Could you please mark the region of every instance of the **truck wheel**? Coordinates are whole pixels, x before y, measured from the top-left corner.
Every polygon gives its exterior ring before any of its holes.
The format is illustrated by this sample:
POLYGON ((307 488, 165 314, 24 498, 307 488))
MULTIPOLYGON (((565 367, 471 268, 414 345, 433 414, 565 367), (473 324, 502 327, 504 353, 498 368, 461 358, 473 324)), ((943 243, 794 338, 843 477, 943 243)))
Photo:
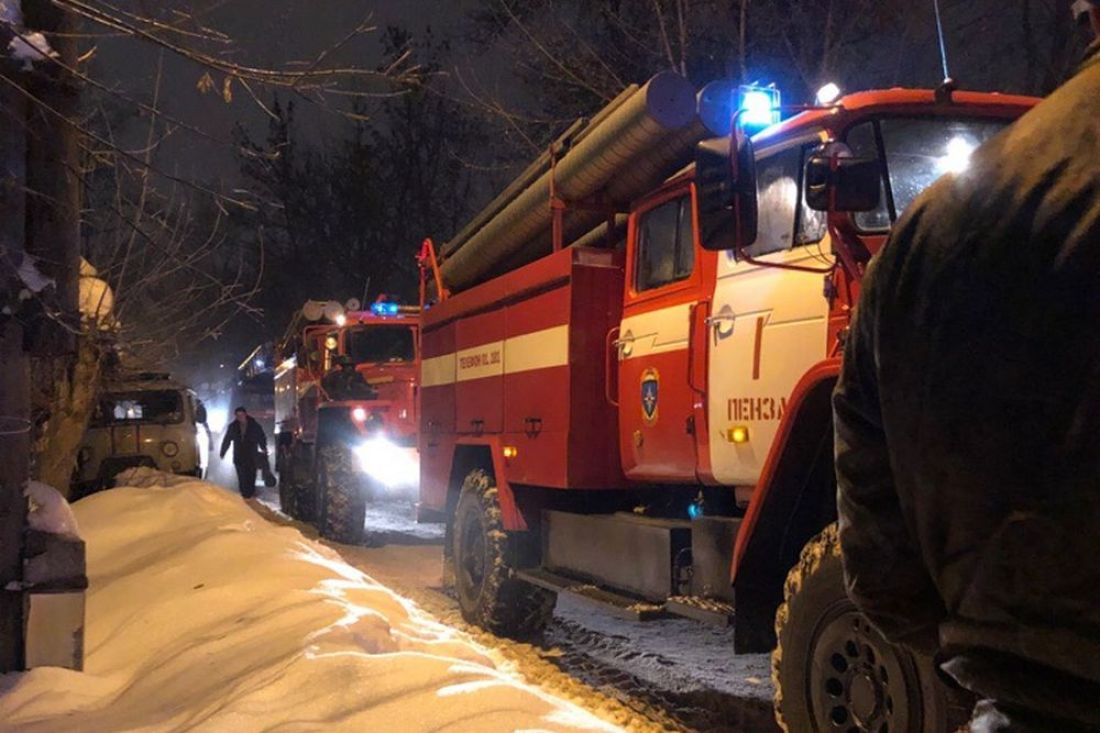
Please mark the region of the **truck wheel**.
POLYGON ((937 679, 931 660, 920 658, 886 640, 867 620, 845 594, 837 526, 833 523, 804 547, 799 562, 787 576, 783 602, 776 613, 777 646, 772 655, 772 676, 775 687, 775 716, 782 729, 791 733, 807 731, 839 731, 845 733, 937 733, 965 723, 969 710, 937 679))
POLYGON ((290 516, 299 521, 310 523, 314 521, 317 509, 315 478, 312 474, 310 449, 299 444, 293 448, 288 463, 288 490, 289 507, 293 512, 290 516))
POLYGON ((503 637, 524 638, 540 632, 550 620, 557 594, 513 578, 514 559, 517 553, 517 544, 529 538, 505 533, 494 480, 483 469, 474 469, 464 480, 454 517, 451 538, 456 593, 463 617, 470 622, 503 637))
POLYGON ((306 492, 302 485, 303 463, 301 452, 298 448, 289 446, 279 446, 280 456, 278 474, 278 485, 280 505, 282 512, 293 519, 302 520, 301 496, 306 492))
POLYGON ((358 477, 354 471, 350 451, 343 446, 328 446, 319 451, 317 486, 319 498, 318 529, 322 537, 345 544, 360 544, 364 538, 365 502, 358 477))
POLYGON ((279 479, 278 486, 280 509, 283 513, 292 518, 296 518, 296 508, 294 505, 297 492, 291 478, 293 474, 285 465, 278 475, 279 479))

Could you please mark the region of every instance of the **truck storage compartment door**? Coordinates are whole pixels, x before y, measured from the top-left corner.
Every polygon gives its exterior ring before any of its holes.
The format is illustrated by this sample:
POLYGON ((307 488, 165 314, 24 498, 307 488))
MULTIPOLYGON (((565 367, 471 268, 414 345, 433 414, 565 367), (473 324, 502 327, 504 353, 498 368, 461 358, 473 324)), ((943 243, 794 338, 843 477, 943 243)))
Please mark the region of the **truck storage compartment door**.
POLYGON ((456 325, 456 429, 458 433, 475 435, 501 433, 503 426, 503 388, 505 323, 504 310, 502 308, 461 319, 456 325))
POLYGON ((570 351, 570 311, 572 288, 568 282, 507 307, 505 320, 507 332, 504 349, 504 429, 506 442, 518 448, 517 454, 509 461, 509 479, 516 482, 555 487, 566 485, 567 465, 546 458, 564 455, 569 432, 571 380, 569 359, 570 351))
POLYGON ((421 464, 420 498, 422 506, 433 511, 441 511, 445 508, 455 429, 456 375, 455 322, 450 322, 423 331, 421 341, 419 425, 418 440, 421 464))
POLYGON ((297 411, 297 384, 296 380, 298 369, 296 355, 291 355, 278 365, 275 375, 274 400, 275 412, 275 425, 277 433, 287 432, 292 433, 298 428, 297 411))

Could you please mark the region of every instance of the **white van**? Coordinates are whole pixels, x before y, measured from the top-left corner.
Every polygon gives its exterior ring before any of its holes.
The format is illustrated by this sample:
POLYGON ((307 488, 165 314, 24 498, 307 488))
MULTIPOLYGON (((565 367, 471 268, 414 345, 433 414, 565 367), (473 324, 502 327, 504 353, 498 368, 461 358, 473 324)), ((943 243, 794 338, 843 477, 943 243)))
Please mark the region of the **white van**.
POLYGON ((202 477, 207 462, 206 451, 209 441, 205 408, 192 390, 161 373, 142 373, 108 385, 101 395, 78 453, 76 473, 77 496, 109 486, 116 475, 126 469, 141 466, 150 467, 169 473, 202 477))

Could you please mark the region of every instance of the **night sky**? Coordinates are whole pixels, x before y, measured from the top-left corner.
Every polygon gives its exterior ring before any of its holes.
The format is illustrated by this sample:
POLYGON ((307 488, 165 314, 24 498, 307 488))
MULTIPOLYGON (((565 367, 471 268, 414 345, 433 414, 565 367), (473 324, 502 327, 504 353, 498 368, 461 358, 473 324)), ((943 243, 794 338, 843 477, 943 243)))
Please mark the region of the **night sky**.
MULTIPOLYGON (((268 68, 283 68, 296 61, 311 62, 317 55, 342 39, 367 18, 378 29, 355 38, 330 57, 330 61, 372 69, 380 60, 381 33, 387 25, 399 25, 418 35, 429 32, 446 39, 460 29, 468 0, 403 0, 399 2, 374 2, 370 0, 205 0, 201 2, 172 1, 156 5, 158 17, 165 17, 165 6, 191 9, 207 25, 234 38, 232 46, 202 45, 204 51, 221 54, 238 63, 268 68)), ((161 109, 167 113, 227 141, 238 122, 261 134, 267 118, 243 88, 236 87, 232 103, 226 103, 216 91, 204 95, 196 87, 205 69, 165 51, 161 109)), ((95 76, 148 101, 152 96, 159 50, 128 38, 100 38, 92 72, 95 76)), ((181 130, 176 132, 159 150, 158 159, 167 167, 189 178, 222 178, 231 184, 239 167, 230 149, 181 130)), ((298 117, 319 138, 339 131, 344 118, 299 98, 298 117)), ((460 66, 479 65, 478 61, 456 53, 452 62, 460 66)), ((127 132, 139 140, 145 133, 141 123, 131 124, 127 132)), ((271 90, 255 89, 265 103, 270 103, 271 90)), ((144 2, 134 2, 129 4, 138 13, 144 2)), ((283 92, 284 100, 293 95, 283 92)))
MULTIPOLYGON (((525 93, 507 54, 494 49, 475 51, 465 37, 470 29, 469 12, 486 4, 477 0, 405 0, 397 3, 366 0, 221 0, 151 2, 131 0, 123 6, 133 12, 168 20, 170 8, 189 8, 207 25, 233 38, 227 45, 198 42, 203 51, 256 67, 283 68, 295 62, 310 62, 369 18, 377 30, 355 38, 326 61, 373 69, 382 59, 382 32, 387 25, 400 25, 421 38, 430 32, 436 40, 453 40, 453 48, 443 62, 443 72, 475 75, 498 98, 522 102, 525 93)), ((95 78, 146 101, 151 101, 158 57, 164 57, 160 107, 168 114, 200 128, 221 142, 205 140, 179 128, 161 144, 156 154, 156 165, 177 175, 227 192, 241 185, 238 157, 231 141, 234 125, 242 125, 256 138, 262 140, 268 119, 243 88, 235 85, 233 99, 227 103, 219 93, 224 76, 214 72, 215 90, 203 95, 196 86, 206 70, 169 52, 130 38, 106 35, 95 40, 96 54, 89 71, 95 78)), ((949 22, 947 41, 954 75, 964 88, 1022 92, 1037 63, 1020 49, 1021 9, 995 0, 944 0, 940 3, 949 22)), ((837 78, 844 90, 901 85, 934 86, 942 77, 930 2, 919 2, 885 35, 864 40, 870 61, 856 72, 863 78, 837 78)), ((348 124, 343 116, 299 98, 296 109, 299 131, 310 145, 340 138, 348 124)), ((197 363, 234 362, 252 349, 255 343, 228 343, 208 344, 193 354, 184 370, 192 374, 197 363)), ((136 149, 145 141, 147 118, 132 118, 116 131, 122 143, 136 149)), ((791 72, 775 58, 750 71, 762 79, 791 72)), ((1053 0, 1044 7, 1061 10, 1068 23, 1068 4, 1053 0)), ((272 89, 254 88, 264 103, 271 103, 272 89)), ((491 186, 485 185, 478 199, 492 196, 491 186)), ((332 98, 333 105, 348 105, 347 99, 332 98)), ((642 70, 634 81, 643 81, 647 73, 642 70)), ((1030 0, 1037 7, 1043 7, 1045 0, 1030 0)))

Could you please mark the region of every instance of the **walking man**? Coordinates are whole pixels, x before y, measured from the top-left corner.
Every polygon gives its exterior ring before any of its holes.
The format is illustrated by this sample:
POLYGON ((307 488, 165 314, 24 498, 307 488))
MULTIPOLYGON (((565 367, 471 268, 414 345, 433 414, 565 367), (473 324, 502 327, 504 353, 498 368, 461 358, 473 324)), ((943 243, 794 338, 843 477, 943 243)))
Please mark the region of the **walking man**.
POLYGON ((223 439, 219 457, 224 458, 231 444, 233 448, 233 461, 238 477, 239 492, 243 498, 251 498, 255 496, 257 471, 260 467, 259 461, 267 461, 267 452, 266 437, 262 428, 256 420, 249 416, 245 408, 241 406, 236 408, 234 421, 229 426, 223 439))
MULTIPOLYGON (((906 213, 865 277, 858 313, 847 343, 842 376, 834 395, 840 537, 849 596, 890 640, 939 657, 942 669, 980 698, 971 723, 973 733, 1100 731, 1100 336, 1100 44, 1096 42, 1074 78, 974 155, 968 170, 935 183, 906 213)), ((1078 0, 1074 10, 1100 33, 1100 0, 1078 0)))

